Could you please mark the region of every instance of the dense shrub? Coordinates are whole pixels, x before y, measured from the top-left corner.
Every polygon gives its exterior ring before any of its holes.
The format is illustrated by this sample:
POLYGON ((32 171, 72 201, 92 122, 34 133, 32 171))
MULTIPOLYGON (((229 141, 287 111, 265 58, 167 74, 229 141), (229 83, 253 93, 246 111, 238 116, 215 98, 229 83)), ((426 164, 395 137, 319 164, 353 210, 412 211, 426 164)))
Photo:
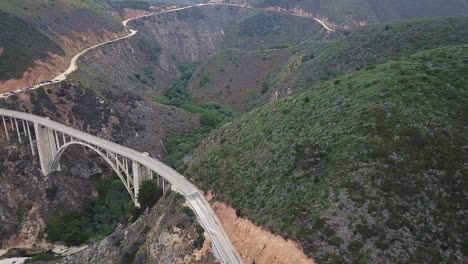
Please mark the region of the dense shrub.
POLYGON ((159 199, 163 196, 163 191, 162 189, 157 187, 156 183, 153 181, 145 181, 141 183, 139 193, 137 198, 139 203, 140 203, 140 207, 142 211, 146 210, 146 208, 150 208, 156 204, 159 199))
POLYGON ((83 208, 74 210, 67 210, 60 212, 50 214, 46 219, 48 239, 51 241, 60 241, 69 246, 75 246, 85 243, 91 238, 95 237, 99 238, 110 234, 119 223, 125 224, 136 217, 138 213, 125 187, 119 179, 104 179, 99 181, 97 185, 98 197, 89 198, 83 208))
POLYGON ((178 66, 182 76, 177 79, 172 81, 167 89, 164 93, 164 97, 159 100, 159 102, 164 104, 171 105, 178 107, 191 102, 191 96, 186 88, 195 68, 195 64, 182 64, 178 66))
POLYGON ((200 88, 204 88, 208 83, 210 83, 211 80, 210 79, 207 75, 202 75, 202 77, 200 79, 199 84, 200 88))
POLYGON ((235 112, 220 105, 212 103, 200 106, 191 104, 182 106, 184 110, 194 113, 198 113, 202 115, 201 121, 202 127, 190 133, 180 135, 173 137, 167 142, 166 146, 168 153, 165 157, 164 161, 175 167, 180 167, 182 164, 182 159, 200 144, 199 143, 215 128, 218 128, 234 119, 237 115, 235 112))
POLYGON ((279 29, 278 18, 276 15, 268 13, 260 13, 251 17, 240 23, 240 28, 239 34, 242 36, 248 35, 249 36, 253 36, 257 35, 262 36, 267 36, 275 32, 279 29))
POLYGON ((232 205, 242 215, 278 234, 299 242, 307 254, 324 263, 395 262, 431 263, 443 261, 457 263, 466 257, 463 232, 467 220, 465 183, 468 138, 466 134, 466 117, 468 113, 468 81, 465 77, 468 58, 468 45, 431 50, 341 77, 338 81, 323 82, 301 94, 277 101, 255 110, 213 134, 191 157, 185 174, 194 176, 197 183, 205 190, 213 190, 219 198, 232 205))

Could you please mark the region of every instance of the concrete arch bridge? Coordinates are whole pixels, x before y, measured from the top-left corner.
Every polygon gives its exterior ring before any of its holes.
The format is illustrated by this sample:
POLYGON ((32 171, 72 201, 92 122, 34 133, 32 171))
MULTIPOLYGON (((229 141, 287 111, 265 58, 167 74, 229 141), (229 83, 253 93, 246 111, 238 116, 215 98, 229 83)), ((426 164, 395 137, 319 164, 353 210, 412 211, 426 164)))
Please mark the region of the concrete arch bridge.
POLYGON ((22 112, 0 109, 0 120, 7 140, 17 136, 19 143, 29 144, 33 156, 38 156, 42 173, 46 175, 53 171, 60 170, 60 158, 67 148, 73 145, 80 145, 92 150, 102 157, 116 173, 125 186, 136 206, 140 206, 137 199, 141 183, 146 180, 157 179, 157 184, 162 187, 164 192, 172 190, 183 195, 196 214, 199 221, 203 226, 210 237, 217 256, 223 263, 242 263, 241 259, 225 233, 219 220, 201 192, 183 176, 168 166, 144 153, 139 152, 132 149, 83 132, 46 118, 22 112))

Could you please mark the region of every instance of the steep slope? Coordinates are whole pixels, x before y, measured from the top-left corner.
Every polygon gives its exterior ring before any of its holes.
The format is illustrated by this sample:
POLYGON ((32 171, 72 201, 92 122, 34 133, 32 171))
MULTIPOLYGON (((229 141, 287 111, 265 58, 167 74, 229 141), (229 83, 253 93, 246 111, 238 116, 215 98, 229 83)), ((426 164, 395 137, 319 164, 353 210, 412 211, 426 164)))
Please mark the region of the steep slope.
POLYGON ((213 56, 201 63, 193 75, 187 87, 195 102, 200 104, 214 102, 227 106, 238 111, 244 111, 254 108, 258 103, 259 99, 265 95, 268 91, 269 87, 267 82, 270 76, 279 71, 283 63, 288 60, 293 51, 285 46, 285 49, 269 49, 253 51, 247 51, 232 49, 225 50, 213 56))
MULTIPOLYGON (((66 210, 88 208, 91 196, 95 198, 99 183, 95 180, 111 176, 109 165, 98 157, 92 156, 81 148, 67 150, 62 165, 63 173, 53 174, 46 177, 41 175, 37 156, 31 156, 29 144, 20 144, 15 140, 6 140, 3 130, 0 134, 0 181, 3 191, 0 195, 0 247, 7 250, 13 247, 32 247, 51 248, 50 243, 44 240, 45 221, 50 213, 58 214, 66 210)), ((52 86, 0 100, 0 108, 13 109, 48 117, 78 129, 151 154, 154 157, 160 157, 166 152, 162 141, 172 135, 188 132, 198 125, 198 118, 167 106, 149 107, 139 98, 123 93, 117 98, 102 97, 91 90, 86 89, 82 86, 63 83, 52 86), (122 110, 121 103, 132 109, 138 107, 136 113, 122 110)), ((123 199, 125 206, 132 203, 122 184, 117 179, 117 186, 123 189, 123 199)), ((99 236, 102 229, 112 231, 117 222, 112 221, 100 225, 99 236)), ((100 214, 105 218, 122 211, 113 207, 113 213, 100 214)), ((120 202, 118 209, 124 204, 120 202)), ((75 232, 70 237, 77 236, 75 232)), ((116 199, 115 194, 111 200, 116 199)), ((127 219, 123 217, 116 220, 127 219)))
POLYGON ((0 55, 0 64, 9 67, 1 67, 0 76, 0 92, 21 88, 51 78, 65 68, 68 59, 79 50, 107 39, 114 38, 124 32, 118 16, 102 1, 37 0, 22 0, 0 1, 0 11, 2 35, 0 46, 4 55, 0 55))
POLYGON ((269 85, 274 88, 270 89, 270 98, 276 95, 285 96, 293 92, 308 89, 310 85, 320 81, 330 79, 343 74, 347 74, 363 68, 382 63, 428 49, 449 45, 468 44, 468 17, 419 20, 367 26, 354 31, 344 39, 333 42, 312 42, 302 45, 299 53, 292 57, 274 77, 270 78, 269 85))
POLYGON ((2 38, 0 38, 0 47, 2 48, 2 52, 0 55, 0 80, 8 80, 8 79, 21 77, 23 73, 32 65, 33 65, 35 60, 46 60, 49 56, 47 53, 57 54, 62 56, 65 55, 64 50, 59 45, 36 29, 34 26, 23 21, 18 18, 0 11, 0 32, 2 32, 2 38))
POLYGON ((378 23, 418 18, 457 16, 463 16, 468 14, 468 3, 463 0, 398 0, 394 1, 382 0, 355 0, 351 1, 347 0, 273 0, 243 0, 238 3, 249 3, 257 7, 277 7, 293 11, 297 13, 308 12, 327 18, 334 23, 348 26, 357 25, 361 23, 378 23))
MULTIPOLYGON (((41 250, 46 250, 53 247, 44 238, 46 228, 45 224, 48 214, 66 209, 70 210, 80 208, 84 202, 96 194, 96 182, 94 177, 103 173, 101 167, 106 168, 99 159, 84 161, 77 159, 80 155, 74 155, 75 159, 69 159, 68 152, 63 159, 64 172, 54 172, 45 178, 37 168, 40 166, 37 157, 31 155, 30 145, 19 144, 17 140, 6 140, 4 133, 0 133, 0 183, 3 189, 0 195, 0 248, 7 250, 13 248, 33 248, 41 250)), ((81 156, 85 154, 81 151, 81 156)))
POLYGON ((72 77, 74 80, 88 83, 98 89, 104 89, 116 92, 110 83, 118 86, 126 90, 131 90, 140 94, 145 93, 149 97, 158 95, 164 91, 172 80, 177 78, 180 73, 178 66, 183 63, 191 63, 202 59, 218 51, 223 46, 225 28, 249 15, 251 11, 239 8, 219 7, 217 11, 214 7, 199 7, 150 17, 130 22, 131 26, 139 31, 138 35, 130 39, 100 48, 92 51, 81 59, 83 68, 72 77))
POLYGON ((216 102, 240 111, 251 109, 259 104, 259 99, 263 97, 269 89, 267 82, 270 76, 279 71, 281 66, 293 55, 297 52, 296 46, 306 40, 318 40, 333 39, 335 35, 326 32, 321 25, 312 19, 264 12, 260 12, 244 19, 225 30, 225 39, 223 43, 224 49, 201 62, 190 81, 187 87, 195 102, 199 103, 216 102))
POLYGON ((210 248, 209 242, 205 240, 202 227, 196 222, 196 218, 191 209, 184 205, 185 199, 179 195, 172 194, 164 197, 152 208, 143 215, 133 224, 125 228, 118 228, 113 234, 99 242, 76 254, 52 262, 54 263, 75 264, 88 263, 216 263, 218 262, 210 248))
POLYGON ((438 262, 442 261, 465 262, 468 254, 463 239, 466 235, 467 219, 467 151, 468 82, 466 78, 468 57, 468 45, 430 50, 326 82, 303 94, 275 102, 247 114, 237 121, 221 129, 205 141, 193 154, 187 164, 186 175, 192 175, 199 186, 215 192, 220 200, 227 202, 237 209, 238 214, 283 236, 300 242, 306 253, 314 257, 318 262, 351 263, 362 261, 373 263, 388 262, 438 262))

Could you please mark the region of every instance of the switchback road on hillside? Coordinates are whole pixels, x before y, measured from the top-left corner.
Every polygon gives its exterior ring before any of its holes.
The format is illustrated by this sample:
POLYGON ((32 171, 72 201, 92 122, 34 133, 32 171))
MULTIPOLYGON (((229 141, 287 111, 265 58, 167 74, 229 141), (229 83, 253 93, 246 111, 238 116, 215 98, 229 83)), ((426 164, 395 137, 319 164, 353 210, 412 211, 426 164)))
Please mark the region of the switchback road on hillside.
MULTIPOLYGON (((142 18, 166 13, 174 12, 186 9, 203 6, 217 5, 226 6, 232 6, 256 10, 258 9, 242 5, 232 4, 208 3, 206 4, 200 4, 192 6, 187 6, 163 11, 140 16, 133 18, 125 20, 122 23, 123 26, 131 32, 128 35, 118 38, 100 43, 93 46, 89 47, 75 55, 71 60, 68 68, 63 72, 58 75, 50 81, 43 83, 37 84, 32 86, 32 88, 25 91, 34 90, 44 86, 59 83, 67 79, 68 76, 79 68, 77 62, 79 58, 89 51, 95 49, 104 45, 123 40, 131 37, 138 33, 138 31, 130 28, 127 25, 130 21, 142 18)), ((318 18, 309 16, 303 16, 295 14, 290 13, 271 10, 264 10, 268 12, 273 12, 285 14, 293 16, 304 17, 313 19, 322 25, 327 31, 331 32, 335 32, 335 30, 331 28, 323 21, 318 18)), ((11 93, 3 93, 5 94, 0 94, 0 98, 5 98, 14 95, 11 93)), ((24 92, 25 90, 23 90, 20 92, 24 92)))
MULTIPOLYGON (((176 190, 184 195, 208 233, 212 241, 213 246, 219 258, 225 263, 242 263, 239 253, 233 247, 220 222, 209 204, 198 189, 180 174, 158 160, 145 156, 141 153, 117 144, 96 137, 58 123, 44 118, 40 120, 43 124, 41 125, 52 127, 56 130, 69 134, 73 134, 77 138, 81 137, 84 141, 100 144, 107 147, 111 146, 116 153, 122 152, 136 159, 139 159, 142 164, 151 168, 153 166, 159 170, 165 171, 165 174, 161 176, 170 178, 177 182, 178 190, 176 190)), ((89 51, 107 44, 130 38, 139 32, 128 27, 128 22, 137 19, 165 13, 174 12, 195 7, 213 5, 235 6, 245 8, 249 8, 241 5, 229 4, 200 4, 195 6, 188 6, 140 16, 123 21, 122 25, 131 32, 127 35, 113 40, 103 42, 85 49, 73 57, 68 68, 49 82, 36 85, 30 90, 37 89, 47 85, 59 83, 67 79, 69 75, 78 69, 77 61, 82 56, 89 51)), ((0 114, 34 122, 38 122, 39 118, 25 113, 14 112, 8 110, 0 109, 0 114)), ((312 18, 321 24, 327 31, 334 31, 323 22, 316 18, 312 18)), ((0 98, 4 98, 11 95, 1 94, 0 98)), ((288 15, 299 16, 297 15, 287 13, 288 15)))

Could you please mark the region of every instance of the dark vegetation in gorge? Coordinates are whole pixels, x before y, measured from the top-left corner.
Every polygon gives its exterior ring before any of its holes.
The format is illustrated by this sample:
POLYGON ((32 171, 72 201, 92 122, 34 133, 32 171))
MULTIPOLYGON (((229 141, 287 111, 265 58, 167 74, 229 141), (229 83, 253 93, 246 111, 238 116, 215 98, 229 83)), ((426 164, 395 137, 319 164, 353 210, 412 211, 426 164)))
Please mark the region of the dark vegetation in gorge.
MULTIPOLYGON (((143 211, 154 206, 163 195, 162 189, 156 187, 156 183, 152 181, 146 181, 141 184, 141 189, 138 198, 141 208, 136 208, 121 180, 116 178, 103 178, 97 181, 97 186, 98 196, 89 198, 81 209, 69 210, 63 210, 49 215, 46 220, 47 226, 47 233, 49 241, 59 241, 64 243, 69 246, 75 246, 89 242, 90 239, 102 238, 112 233, 119 224, 126 225, 136 220, 143 211)), ((46 198, 53 198, 54 190, 50 190, 46 198)))

